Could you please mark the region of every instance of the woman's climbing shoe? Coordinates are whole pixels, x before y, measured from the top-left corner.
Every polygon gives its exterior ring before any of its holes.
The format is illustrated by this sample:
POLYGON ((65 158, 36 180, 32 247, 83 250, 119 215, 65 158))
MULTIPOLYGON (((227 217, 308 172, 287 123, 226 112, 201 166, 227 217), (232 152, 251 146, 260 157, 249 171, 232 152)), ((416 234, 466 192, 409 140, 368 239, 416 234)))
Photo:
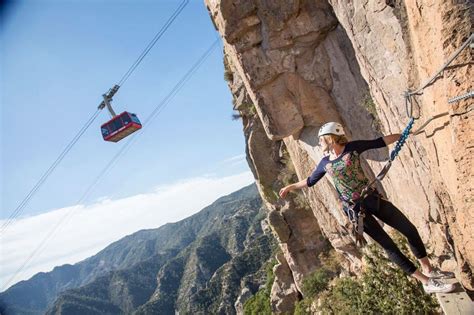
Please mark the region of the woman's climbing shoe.
POLYGON ((445 283, 438 279, 433 278, 429 278, 427 284, 424 284, 423 287, 426 293, 447 293, 451 292, 455 289, 455 285, 453 284, 445 283))
POLYGON ((437 268, 433 268, 429 274, 427 274, 428 277, 438 279, 448 279, 455 278, 455 274, 452 272, 447 271, 443 271, 437 268))

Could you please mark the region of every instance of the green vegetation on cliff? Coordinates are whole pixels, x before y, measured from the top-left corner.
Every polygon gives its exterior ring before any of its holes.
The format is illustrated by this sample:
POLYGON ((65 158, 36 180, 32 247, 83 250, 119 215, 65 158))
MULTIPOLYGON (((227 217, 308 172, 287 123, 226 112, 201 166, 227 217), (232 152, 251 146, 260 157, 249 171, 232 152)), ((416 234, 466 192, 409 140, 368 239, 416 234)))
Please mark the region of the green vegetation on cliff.
MULTIPOLYGON (((326 277, 328 271, 319 271, 315 273, 305 281, 307 296, 297 304, 295 314, 311 314, 310 309, 312 303, 319 299, 317 310, 325 314, 418 314, 437 313, 439 306, 432 296, 425 294, 421 284, 408 276, 385 257, 381 248, 376 244, 367 245, 364 257, 366 266, 359 278, 350 277, 336 278, 330 284, 330 278, 326 277)), ((405 241, 398 237, 398 246, 409 256, 405 241)))
POLYGON ((273 267, 277 264, 277 260, 274 258, 265 265, 266 276, 266 280, 265 287, 257 292, 257 293, 245 302, 244 307, 244 314, 249 315, 270 315, 272 314, 270 302, 270 296, 271 290, 275 277, 273 273, 273 267))

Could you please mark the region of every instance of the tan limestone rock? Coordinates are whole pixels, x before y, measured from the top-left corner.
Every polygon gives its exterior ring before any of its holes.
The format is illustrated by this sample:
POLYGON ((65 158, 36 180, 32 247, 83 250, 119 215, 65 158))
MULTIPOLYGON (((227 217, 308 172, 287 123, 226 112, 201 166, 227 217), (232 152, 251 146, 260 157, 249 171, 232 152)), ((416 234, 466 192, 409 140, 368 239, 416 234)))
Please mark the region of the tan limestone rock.
MULTIPOLYGON (((292 277, 283 277, 279 281, 291 281, 287 283, 281 283, 275 288, 292 287, 301 290, 303 277, 315 270, 319 263, 317 257, 324 243, 317 221, 308 205, 301 205, 296 202, 296 195, 291 195, 285 203, 274 194, 283 186, 281 181, 283 173, 289 174, 288 168, 293 165, 285 165, 282 151, 286 150, 283 141, 273 141, 268 138, 258 116, 250 114, 245 103, 248 98, 245 94, 245 90, 239 73, 234 72, 230 86, 236 97, 234 107, 239 110, 242 117, 247 146, 247 159, 257 181, 257 185, 269 211, 268 221, 273 231, 279 239, 283 254, 282 259, 286 259, 286 265, 292 277)), ((228 71, 235 71, 232 62, 227 62, 228 71)))
MULTIPOLYGON (((472 160, 465 157, 472 156, 474 137, 472 117, 472 98, 450 106, 446 101, 451 97, 459 95, 473 89, 472 65, 467 62, 473 58, 467 49, 452 63, 453 67, 443 72, 443 76, 422 91, 422 95, 415 97, 414 114, 421 115, 420 121, 415 124, 415 128, 434 115, 446 112, 451 114, 435 120, 419 135, 410 139, 384 183, 387 193, 392 201, 401 208, 419 229, 423 238, 439 259, 436 263, 451 265, 445 259, 458 261, 457 271, 467 287, 473 288, 472 273, 474 263, 473 230, 474 217, 471 210, 473 200, 465 197, 473 195, 472 160)), ((472 10, 467 3, 428 0, 412 2, 395 2, 392 8, 382 2, 362 0, 351 2, 330 0, 336 15, 352 42, 361 70, 377 103, 377 108, 384 130, 394 132, 401 129, 408 120, 404 111, 403 91, 417 89, 436 73, 452 54, 467 38, 472 32, 473 19, 472 10)))
POLYGON ((272 310, 275 314, 293 313, 295 304, 300 298, 300 296, 296 286, 293 280, 292 274, 288 264, 282 254, 277 256, 278 264, 274 266, 273 271, 274 276, 275 274, 275 279, 272 287, 270 299, 272 310))
POLYGON ((288 241, 290 237, 291 232, 288 226, 288 225, 280 211, 274 210, 273 210, 269 212, 268 216, 268 220, 273 230, 277 236, 280 243, 284 243, 288 241))
MULTIPOLYGON (((212 19, 223 38, 226 57, 235 75, 230 87, 238 105, 252 103, 257 116, 243 116, 249 165, 255 175, 261 194, 275 217, 273 230, 279 235, 284 256, 292 277, 280 277, 278 296, 286 292, 295 299, 294 291, 280 288, 294 288, 298 292, 302 277, 318 264, 309 262, 318 250, 304 251, 318 242, 308 231, 315 229, 329 239, 333 247, 349 260, 351 272, 360 269, 360 252, 354 245, 347 229, 347 223, 331 181, 326 178, 303 192, 318 226, 304 227, 300 221, 308 219, 308 212, 294 214, 298 206, 291 206, 296 196, 290 197, 290 207, 279 201, 276 195, 283 184, 278 177, 284 169, 281 159, 282 148, 287 150, 299 180, 306 179, 322 157, 316 135, 319 126, 326 121, 342 122, 350 139, 372 139, 385 134, 402 132, 408 121, 403 92, 416 89, 432 76, 472 32, 473 14, 468 2, 427 0, 409 1, 385 1, 379 0, 279 1, 206 0, 212 19), (302 234, 294 232, 301 228, 302 234)), ((379 188, 416 226, 436 264, 456 272, 466 287, 474 289, 472 273, 474 264, 473 163, 474 143, 473 98, 449 105, 447 100, 472 90, 472 50, 466 49, 437 79, 413 99, 413 114, 421 118, 415 122, 415 129, 434 114, 447 113, 429 124, 419 135, 410 137, 379 188)), ((388 157, 388 148, 364 153, 364 168, 369 179, 380 171, 388 157)))

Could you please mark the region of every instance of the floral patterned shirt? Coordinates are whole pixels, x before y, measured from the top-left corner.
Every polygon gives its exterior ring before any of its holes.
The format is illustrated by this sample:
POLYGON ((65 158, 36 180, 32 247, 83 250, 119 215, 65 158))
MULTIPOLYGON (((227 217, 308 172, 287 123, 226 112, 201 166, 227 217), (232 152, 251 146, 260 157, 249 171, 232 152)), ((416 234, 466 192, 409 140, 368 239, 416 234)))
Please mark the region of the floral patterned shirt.
POLYGON ((307 179, 307 186, 310 187, 314 185, 327 173, 331 176, 343 205, 345 212, 349 205, 358 199, 362 190, 369 182, 363 171, 360 161, 360 154, 367 150, 385 147, 386 145, 382 137, 372 140, 365 140, 353 141, 346 144, 342 153, 339 157, 334 160, 329 160, 329 155, 323 158, 312 173, 307 179))

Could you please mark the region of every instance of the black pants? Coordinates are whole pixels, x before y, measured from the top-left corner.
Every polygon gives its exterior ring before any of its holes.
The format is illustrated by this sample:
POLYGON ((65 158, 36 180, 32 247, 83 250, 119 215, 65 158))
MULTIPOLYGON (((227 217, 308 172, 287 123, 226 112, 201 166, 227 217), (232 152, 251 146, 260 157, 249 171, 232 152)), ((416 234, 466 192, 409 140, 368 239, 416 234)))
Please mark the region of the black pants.
POLYGON ((365 209, 366 215, 364 219, 364 232, 367 234, 384 248, 390 260, 397 264, 405 272, 410 275, 416 271, 416 267, 398 248, 394 242, 375 219, 374 216, 403 234, 407 239, 411 250, 418 260, 427 256, 425 247, 416 228, 401 211, 388 201, 378 197, 377 194, 371 194, 362 202, 365 209))

